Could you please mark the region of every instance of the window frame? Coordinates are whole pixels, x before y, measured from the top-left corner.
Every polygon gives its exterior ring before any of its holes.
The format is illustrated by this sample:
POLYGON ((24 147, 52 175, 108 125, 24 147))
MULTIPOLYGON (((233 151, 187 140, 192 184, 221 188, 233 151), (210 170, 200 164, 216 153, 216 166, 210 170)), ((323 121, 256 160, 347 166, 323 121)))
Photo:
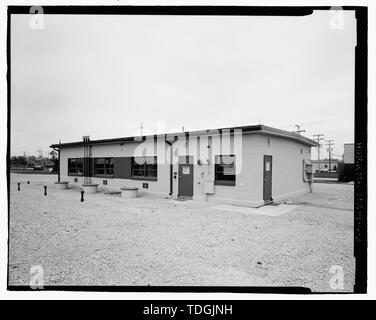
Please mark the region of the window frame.
POLYGON ((138 157, 132 157, 131 160, 131 177, 129 177, 133 180, 156 181, 158 180, 158 167, 157 156, 142 156, 138 157), (134 160, 137 158, 144 158, 145 160, 143 164, 139 164, 134 160), (153 158, 154 163, 153 164, 147 163, 147 158, 153 158), (136 170, 144 173, 141 175, 134 175, 134 174, 135 169, 136 170), (155 176, 153 175, 149 175, 147 174, 151 172, 155 172, 155 176), (154 170, 147 166, 156 166, 154 170), (139 168, 134 168, 135 165, 139 166, 137 167, 139 168), (142 168, 139 167, 142 166, 142 168))
POLYGON ((224 154, 222 155, 216 155, 215 158, 214 178, 214 183, 215 185, 232 186, 236 186, 236 155, 231 154, 231 155, 224 154), (230 167, 235 169, 235 173, 232 175, 228 175, 234 177, 233 180, 226 180, 218 179, 218 171, 219 167, 225 168, 229 168, 230 167), (234 159, 233 164, 222 163, 222 158, 224 157, 233 157, 234 159), (219 157, 219 163, 216 162, 219 157))
POLYGON ((82 158, 68 158, 68 164, 67 168, 68 176, 83 176, 84 174, 84 159, 82 158), (78 172, 78 169, 77 164, 79 162, 77 161, 82 162, 82 167, 81 172, 82 173, 78 172), (75 161, 75 165, 73 169, 75 169, 75 172, 71 172, 72 166, 70 165, 73 160, 75 161))
POLYGON ((93 177, 100 177, 113 178, 114 176, 114 158, 112 157, 95 157, 97 158, 93 158, 93 177), (104 160, 103 167, 103 172, 105 173, 97 173, 98 168, 97 167, 97 161, 100 160, 104 160), (107 164, 106 160, 110 160, 109 161, 107 164), (108 173, 108 171, 111 172, 113 173, 108 173))

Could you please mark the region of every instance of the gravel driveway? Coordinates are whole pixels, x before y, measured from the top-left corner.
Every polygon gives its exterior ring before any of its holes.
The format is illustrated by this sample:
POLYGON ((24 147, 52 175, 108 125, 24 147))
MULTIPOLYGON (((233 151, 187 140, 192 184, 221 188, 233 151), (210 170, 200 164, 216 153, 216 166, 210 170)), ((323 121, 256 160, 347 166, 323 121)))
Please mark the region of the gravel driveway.
POLYGON ((127 200, 117 196, 104 194, 86 195, 85 202, 81 203, 78 189, 60 190, 53 189, 54 176, 38 175, 12 174, 10 196, 9 275, 9 285, 29 285, 30 266, 37 265, 44 267, 44 285, 151 285, 262 286, 269 285, 304 286, 316 291, 332 291, 329 285, 331 265, 340 265, 344 271, 344 289, 339 291, 352 291, 354 279, 353 236, 353 185, 331 184, 316 184, 314 193, 287 200, 296 207, 282 215, 272 216, 213 208, 214 204, 145 197, 132 200, 127 200), (47 182, 49 195, 43 196, 43 186, 47 182), (17 181, 22 182, 21 191, 17 191, 17 181))

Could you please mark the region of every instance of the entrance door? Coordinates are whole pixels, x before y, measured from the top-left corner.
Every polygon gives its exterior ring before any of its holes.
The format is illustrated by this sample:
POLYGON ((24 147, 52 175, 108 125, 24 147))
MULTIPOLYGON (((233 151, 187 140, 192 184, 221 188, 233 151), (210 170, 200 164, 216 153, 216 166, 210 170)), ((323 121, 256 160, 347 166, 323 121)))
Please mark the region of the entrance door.
POLYGON ((272 156, 268 155, 264 155, 264 160, 263 179, 263 200, 267 202, 269 201, 273 201, 272 196, 272 156))
POLYGON ((193 195, 193 166, 192 162, 189 161, 189 157, 186 157, 186 159, 182 161, 179 161, 179 196, 185 196, 192 197, 193 195))

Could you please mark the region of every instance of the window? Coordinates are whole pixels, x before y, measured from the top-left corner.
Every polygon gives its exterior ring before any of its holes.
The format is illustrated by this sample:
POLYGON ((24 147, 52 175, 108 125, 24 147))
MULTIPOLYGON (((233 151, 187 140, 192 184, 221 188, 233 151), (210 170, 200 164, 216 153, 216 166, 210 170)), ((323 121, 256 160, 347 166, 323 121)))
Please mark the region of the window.
POLYGON ((97 176, 112 176, 114 173, 114 162, 113 158, 95 158, 94 161, 94 175, 97 176))
POLYGON ((222 155, 220 156, 216 156, 215 159, 215 184, 218 185, 224 185, 235 186, 236 177, 236 173, 235 156, 231 155, 222 155))
POLYGON ((83 175, 83 162, 84 164, 83 158, 71 158, 69 159, 68 160, 68 175, 83 175))
POLYGON ((157 180, 157 157, 155 156, 153 157, 136 157, 132 158, 132 167, 131 174, 132 178, 138 179, 149 180, 157 180))

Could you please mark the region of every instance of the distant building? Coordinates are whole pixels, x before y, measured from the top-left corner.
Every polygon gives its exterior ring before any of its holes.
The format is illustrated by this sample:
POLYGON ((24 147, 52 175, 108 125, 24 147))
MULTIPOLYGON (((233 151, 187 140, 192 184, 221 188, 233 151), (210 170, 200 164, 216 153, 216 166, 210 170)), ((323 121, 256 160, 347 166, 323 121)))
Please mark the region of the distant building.
POLYGON ((354 143, 345 143, 344 146, 343 163, 340 164, 339 169, 338 180, 343 182, 352 181, 355 179, 354 162, 354 143))
POLYGON ((331 159, 330 164, 329 163, 329 159, 324 159, 322 160, 312 160, 311 163, 313 164, 313 168, 314 172, 318 172, 322 171, 326 172, 333 171, 337 171, 338 169, 338 159, 331 159), (330 169, 329 171, 329 167, 330 165, 330 169))
POLYGON ((53 161, 49 159, 45 158, 44 159, 38 160, 33 163, 33 167, 38 166, 42 168, 53 168, 55 165, 53 161))

